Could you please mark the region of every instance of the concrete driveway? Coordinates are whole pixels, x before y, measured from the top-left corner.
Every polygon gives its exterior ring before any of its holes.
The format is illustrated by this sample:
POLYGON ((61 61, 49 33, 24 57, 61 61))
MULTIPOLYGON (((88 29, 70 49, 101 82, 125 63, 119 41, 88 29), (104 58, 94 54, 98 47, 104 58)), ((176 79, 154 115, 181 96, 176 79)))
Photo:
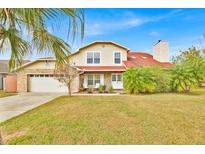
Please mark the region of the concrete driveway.
POLYGON ((0 99, 0 122, 6 121, 7 120, 11 118, 21 114, 36 107, 46 103, 49 101, 53 100, 53 99, 62 95, 64 95, 60 93, 25 93, 17 95, 1 98, 0 99))

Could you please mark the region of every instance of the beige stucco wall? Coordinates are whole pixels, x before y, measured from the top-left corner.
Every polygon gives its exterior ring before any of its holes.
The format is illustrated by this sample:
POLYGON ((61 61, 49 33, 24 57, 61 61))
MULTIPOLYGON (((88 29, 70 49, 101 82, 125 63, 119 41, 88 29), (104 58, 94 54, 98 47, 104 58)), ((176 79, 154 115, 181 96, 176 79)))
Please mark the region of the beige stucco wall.
POLYGON ((154 57, 153 58, 161 62, 169 62, 169 53, 168 42, 163 40, 154 45, 153 49, 154 53, 154 57))
MULTIPOLYGON (((76 65, 77 66, 90 66, 94 65, 111 66, 119 66, 119 64, 114 64, 114 52, 118 51, 121 52, 122 60, 123 61, 127 60, 127 50, 124 49, 113 44, 107 43, 101 44, 103 43, 98 43, 100 44, 94 44, 90 46, 80 50, 78 53, 73 55, 70 59, 71 63, 76 65), (101 63, 99 64, 87 64, 86 59, 87 55, 86 53, 90 51, 100 51, 101 55, 101 63)), ((121 65, 123 65, 122 63, 121 65)))
MULTIPOLYGON (((34 64, 30 65, 29 66, 22 69, 17 72, 17 91, 20 92, 28 92, 29 88, 29 79, 28 75, 31 74, 52 74, 54 73, 55 63, 54 61, 49 63, 51 64, 49 65, 45 65, 45 61, 39 61, 41 62, 32 63, 34 64)), ((71 86, 72 88, 72 92, 76 92, 79 91, 79 77, 76 77, 73 82, 71 86)))

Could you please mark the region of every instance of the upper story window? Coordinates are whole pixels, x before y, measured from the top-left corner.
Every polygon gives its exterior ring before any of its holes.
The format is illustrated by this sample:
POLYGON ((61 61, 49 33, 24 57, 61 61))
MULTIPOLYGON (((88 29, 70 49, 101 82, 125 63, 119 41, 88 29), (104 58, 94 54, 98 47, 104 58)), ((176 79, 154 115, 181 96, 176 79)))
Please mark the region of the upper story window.
POLYGON ((121 53, 119 52, 115 52, 114 55, 114 63, 117 64, 121 64, 121 53))
POLYGON ((100 64, 100 52, 87 52, 87 64, 100 64))

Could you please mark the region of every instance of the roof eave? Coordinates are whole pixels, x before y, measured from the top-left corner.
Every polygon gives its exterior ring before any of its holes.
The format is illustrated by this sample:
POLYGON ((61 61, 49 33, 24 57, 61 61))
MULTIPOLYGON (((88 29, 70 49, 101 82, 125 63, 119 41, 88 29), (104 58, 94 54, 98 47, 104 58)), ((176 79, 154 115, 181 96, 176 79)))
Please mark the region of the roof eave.
POLYGON ((38 61, 56 61, 56 59, 39 59, 26 63, 23 65, 19 67, 12 70, 12 72, 14 72, 18 71, 23 68, 32 64, 38 61))
POLYGON ((127 50, 128 53, 130 50, 130 49, 115 42, 111 41, 94 41, 82 47, 77 49, 76 52, 72 53, 70 56, 74 55, 80 52, 80 50, 81 50, 90 46, 93 44, 98 43, 111 43, 124 49, 127 50))
POLYGON ((87 72, 119 72, 126 71, 126 69, 120 70, 87 70, 81 69, 82 71, 87 72))

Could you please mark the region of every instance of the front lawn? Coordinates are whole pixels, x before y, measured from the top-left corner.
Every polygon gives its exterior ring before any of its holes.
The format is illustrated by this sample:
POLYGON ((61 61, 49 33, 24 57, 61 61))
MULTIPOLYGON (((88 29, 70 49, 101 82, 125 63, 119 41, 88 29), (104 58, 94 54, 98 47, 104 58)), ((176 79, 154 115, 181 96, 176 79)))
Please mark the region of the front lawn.
POLYGON ((10 120, 1 124, 1 128, 3 132, 3 136, 5 144, 205 144, 205 89, 201 89, 189 94, 159 94, 145 95, 99 96, 88 96, 60 97, 46 104, 28 112, 16 118, 10 120))
POLYGON ((15 95, 15 93, 7 93, 1 90, 0 91, 0 99, 2 97, 6 97, 15 95))

